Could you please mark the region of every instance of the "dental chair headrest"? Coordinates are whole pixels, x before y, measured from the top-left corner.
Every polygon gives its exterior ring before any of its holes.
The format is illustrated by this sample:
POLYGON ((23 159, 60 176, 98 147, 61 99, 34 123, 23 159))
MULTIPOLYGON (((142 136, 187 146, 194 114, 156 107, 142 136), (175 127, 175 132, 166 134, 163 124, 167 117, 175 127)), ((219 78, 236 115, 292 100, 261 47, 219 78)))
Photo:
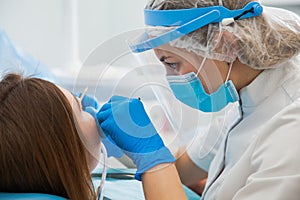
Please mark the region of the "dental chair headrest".
POLYGON ((1 193, 0 191, 0 199, 3 200, 67 200, 64 198, 52 195, 45 194, 31 193, 1 193))

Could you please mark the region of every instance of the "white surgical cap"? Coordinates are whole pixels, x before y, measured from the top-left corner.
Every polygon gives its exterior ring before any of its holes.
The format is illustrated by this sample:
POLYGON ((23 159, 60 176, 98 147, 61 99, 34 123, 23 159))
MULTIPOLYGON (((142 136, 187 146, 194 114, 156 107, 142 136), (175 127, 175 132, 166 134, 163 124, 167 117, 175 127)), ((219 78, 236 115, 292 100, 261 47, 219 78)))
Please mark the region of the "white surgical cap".
MULTIPOLYGON (((249 18, 235 21, 229 24, 216 23, 210 24, 195 31, 178 39, 171 41, 170 45, 174 47, 186 49, 187 51, 195 53, 200 56, 221 61, 232 62, 238 58, 243 63, 255 69, 263 69, 274 68, 278 66, 282 63, 298 55, 300 51, 300 17, 297 15, 287 10, 269 7, 264 7, 263 14, 257 17, 249 18)), ((196 8, 222 5, 229 9, 241 9, 252 0, 230 0, 225 1, 219 0, 150 0, 145 9, 156 10, 168 10, 179 9, 196 8)), ((168 31, 168 27, 159 27, 162 32, 168 31)))

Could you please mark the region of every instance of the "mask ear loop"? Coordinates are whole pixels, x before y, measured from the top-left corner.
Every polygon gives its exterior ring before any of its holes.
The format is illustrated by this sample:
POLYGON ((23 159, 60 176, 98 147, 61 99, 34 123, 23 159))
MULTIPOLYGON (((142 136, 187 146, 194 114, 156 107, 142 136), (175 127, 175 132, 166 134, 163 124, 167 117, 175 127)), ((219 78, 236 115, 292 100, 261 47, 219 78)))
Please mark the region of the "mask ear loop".
POLYGON ((207 58, 205 56, 204 59, 203 59, 197 72, 196 74, 197 78, 199 74, 205 63, 207 58))
POLYGON ((233 62, 231 62, 229 66, 229 70, 226 78, 224 84, 225 82, 225 86, 227 82, 228 82, 231 71, 232 70, 233 62))
POLYGON ((103 167, 102 172, 101 181, 97 189, 97 198, 98 200, 102 200, 103 198, 103 192, 104 184, 106 179, 107 173, 107 167, 106 165, 107 153, 106 149, 103 143, 101 141, 101 146, 100 151, 102 151, 103 161, 103 167))

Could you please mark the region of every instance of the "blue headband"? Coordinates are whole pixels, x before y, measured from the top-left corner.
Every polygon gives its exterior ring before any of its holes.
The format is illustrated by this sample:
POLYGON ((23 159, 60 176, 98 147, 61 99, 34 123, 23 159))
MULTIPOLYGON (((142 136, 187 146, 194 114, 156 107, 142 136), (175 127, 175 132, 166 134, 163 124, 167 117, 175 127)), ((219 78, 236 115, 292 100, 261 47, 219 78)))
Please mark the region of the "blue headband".
POLYGON ((259 16, 263 11, 262 6, 257 2, 249 2, 244 8, 235 10, 230 10, 222 6, 216 6, 200 8, 183 9, 175 10, 144 10, 145 24, 151 26, 163 26, 167 27, 178 26, 178 27, 155 38, 150 38, 137 44, 130 45, 132 51, 136 53, 146 51, 157 47, 188 34, 196 30, 209 24, 214 23, 221 22, 226 19, 232 19, 237 20, 259 16))

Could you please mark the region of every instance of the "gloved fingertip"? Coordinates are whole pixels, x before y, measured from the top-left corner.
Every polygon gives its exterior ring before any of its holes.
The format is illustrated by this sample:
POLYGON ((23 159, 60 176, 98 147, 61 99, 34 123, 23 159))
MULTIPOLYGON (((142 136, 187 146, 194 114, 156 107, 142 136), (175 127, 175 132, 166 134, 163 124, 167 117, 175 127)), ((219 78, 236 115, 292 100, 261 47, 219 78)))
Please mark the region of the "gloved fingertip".
POLYGON ((97 98, 94 96, 84 95, 83 99, 82 100, 82 104, 83 106, 87 106, 95 108, 97 110, 98 110, 100 106, 99 105, 97 98))
POLYGON ((79 98, 81 95, 81 93, 79 92, 71 92, 74 96, 79 98))
POLYGON ((107 102, 109 103, 105 103, 100 109, 99 112, 102 112, 107 110, 111 108, 111 102, 107 102))

